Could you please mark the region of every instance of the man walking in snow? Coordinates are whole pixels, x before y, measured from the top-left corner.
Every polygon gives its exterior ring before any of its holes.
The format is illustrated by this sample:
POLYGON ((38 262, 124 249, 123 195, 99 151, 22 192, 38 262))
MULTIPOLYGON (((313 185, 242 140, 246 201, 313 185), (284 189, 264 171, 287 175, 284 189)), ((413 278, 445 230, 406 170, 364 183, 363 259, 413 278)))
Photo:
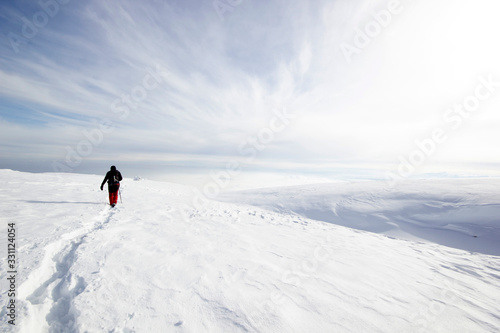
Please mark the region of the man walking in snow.
POLYGON ((113 207, 116 205, 118 198, 118 194, 120 183, 118 183, 122 180, 122 176, 121 173, 117 170, 115 166, 111 166, 110 171, 107 172, 105 177, 100 187, 101 191, 103 190, 103 187, 107 180, 108 184, 109 200, 111 206, 113 207))

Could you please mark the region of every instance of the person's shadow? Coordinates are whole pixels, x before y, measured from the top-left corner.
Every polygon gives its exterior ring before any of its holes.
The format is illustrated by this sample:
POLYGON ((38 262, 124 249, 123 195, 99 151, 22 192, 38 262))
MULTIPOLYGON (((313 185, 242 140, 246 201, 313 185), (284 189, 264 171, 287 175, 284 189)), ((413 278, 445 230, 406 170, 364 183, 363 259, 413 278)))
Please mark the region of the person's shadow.
POLYGON ((100 204, 104 202, 94 202, 86 201, 88 202, 68 201, 48 201, 30 200, 18 200, 28 203, 35 203, 54 204, 100 204))

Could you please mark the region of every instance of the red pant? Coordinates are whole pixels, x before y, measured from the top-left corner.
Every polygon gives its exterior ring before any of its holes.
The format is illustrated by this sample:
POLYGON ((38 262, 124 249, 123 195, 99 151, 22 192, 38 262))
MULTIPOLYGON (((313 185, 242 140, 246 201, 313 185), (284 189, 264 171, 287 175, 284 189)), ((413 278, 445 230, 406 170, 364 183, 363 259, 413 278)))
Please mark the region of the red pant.
POLYGON ((119 191, 119 185, 115 185, 108 187, 109 195, 109 199, 110 205, 116 204, 118 199, 118 193, 119 195, 118 189, 119 191))

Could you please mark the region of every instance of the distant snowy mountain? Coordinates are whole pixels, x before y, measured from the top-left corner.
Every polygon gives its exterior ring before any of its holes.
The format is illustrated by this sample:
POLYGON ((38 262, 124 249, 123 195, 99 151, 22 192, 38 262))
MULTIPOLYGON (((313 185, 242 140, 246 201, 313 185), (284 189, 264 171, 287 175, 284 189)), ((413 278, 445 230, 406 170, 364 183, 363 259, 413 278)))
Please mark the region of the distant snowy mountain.
POLYGON ((122 203, 111 209, 107 204, 107 193, 99 190, 101 176, 70 174, 32 174, 0 169, 0 208, 3 224, 0 271, 2 305, 15 300, 15 327, 9 324, 11 310, 2 306, 1 332, 361 332, 496 332, 500 326, 498 307, 500 303, 500 257, 473 252, 471 244, 483 243, 476 251, 497 254, 498 234, 498 181, 456 180, 406 183, 397 189, 385 189, 376 183, 364 182, 259 190, 226 194, 217 201, 200 200, 194 188, 176 184, 126 179, 122 182, 122 203), (430 242, 397 239, 368 231, 429 240, 448 245, 443 239, 457 237, 461 250, 430 242), (7 242, 16 242, 15 274, 8 263, 7 242), (9 279, 15 275, 15 297, 9 296, 9 279), (13 224, 16 239, 8 239, 8 224, 13 224), (436 232, 438 240, 426 237, 436 232))

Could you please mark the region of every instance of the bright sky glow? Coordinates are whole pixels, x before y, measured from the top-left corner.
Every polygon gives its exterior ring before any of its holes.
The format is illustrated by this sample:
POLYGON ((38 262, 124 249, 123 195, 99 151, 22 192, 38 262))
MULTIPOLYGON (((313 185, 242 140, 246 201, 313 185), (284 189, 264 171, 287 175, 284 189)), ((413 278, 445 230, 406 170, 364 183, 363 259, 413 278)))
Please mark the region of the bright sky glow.
POLYGON ((134 165, 157 165, 162 168, 224 168, 227 162, 238 161, 243 168, 265 170, 326 170, 340 166, 398 171, 402 158, 418 172, 461 173, 497 175, 500 164, 500 45, 498 41, 500 4, 497 0, 343 1, 211 1, 93 1, 43 0, 4 2, 0 3, 0 167, 34 171, 91 171, 109 163, 134 165), (446 140, 429 144, 427 153, 416 142, 429 142, 437 128, 446 140), (453 111, 456 104, 465 104, 469 111, 453 111))

